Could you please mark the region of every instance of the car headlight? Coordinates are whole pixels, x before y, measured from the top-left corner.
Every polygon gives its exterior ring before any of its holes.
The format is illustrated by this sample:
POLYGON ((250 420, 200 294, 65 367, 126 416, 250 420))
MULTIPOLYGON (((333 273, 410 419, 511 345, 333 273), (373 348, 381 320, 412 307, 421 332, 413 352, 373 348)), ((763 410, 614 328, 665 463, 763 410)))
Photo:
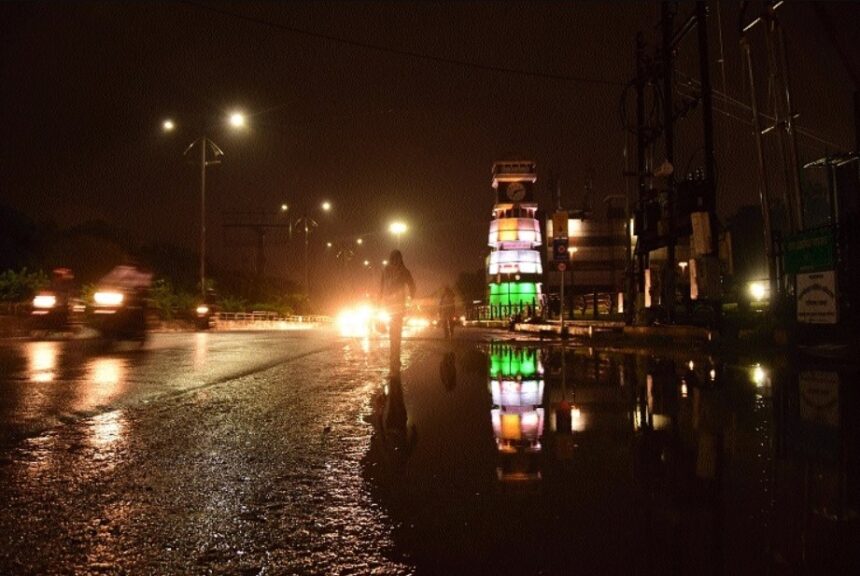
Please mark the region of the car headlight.
POLYGON ((41 309, 48 309, 53 308, 56 304, 56 296, 49 294, 38 294, 33 300, 33 307, 41 309))
POLYGON ((208 314, 209 310, 209 307, 205 305, 198 305, 196 309, 196 313, 201 316, 204 315, 208 314))
POLYGON ((121 292, 113 291, 99 291, 94 294, 94 300, 97 305, 106 306, 116 306, 122 303, 124 298, 123 294, 121 292))

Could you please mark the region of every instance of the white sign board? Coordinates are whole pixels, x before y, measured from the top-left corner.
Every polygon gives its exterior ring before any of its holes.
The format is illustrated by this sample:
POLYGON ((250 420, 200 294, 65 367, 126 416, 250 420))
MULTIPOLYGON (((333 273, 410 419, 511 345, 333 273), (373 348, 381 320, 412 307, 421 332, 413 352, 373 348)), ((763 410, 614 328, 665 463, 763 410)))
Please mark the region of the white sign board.
POLYGON ((838 310, 836 292, 836 279, 834 270, 833 271, 797 274, 796 282, 797 304, 797 320, 802 323, 815 324, 835 324, 838 320, 838 310))

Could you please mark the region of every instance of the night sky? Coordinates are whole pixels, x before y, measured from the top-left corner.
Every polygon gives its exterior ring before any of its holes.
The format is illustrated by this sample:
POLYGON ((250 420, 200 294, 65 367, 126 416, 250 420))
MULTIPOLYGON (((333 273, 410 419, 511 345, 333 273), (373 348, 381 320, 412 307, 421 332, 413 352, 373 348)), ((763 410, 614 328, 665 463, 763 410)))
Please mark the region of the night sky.
MULTIPOLYGON (((53 220, 65 227, 99 217, 131 231, 140 242, 173 242, 196 250, 199 234, 199 171, 181 155, 190 142, 205 132, 226 152, 222 165, 208 170, 209 245, 213 262, 225 268, 247 268, 253 253, 252 235, 222 228, 225 211, 275 211, 286 201, 297 216, 328 198, 335 207, 313 234, 317 279, 337 270, 319 246, 326 240, 351 244, 359 234, 366 239, 355 260, 380 261, 394 245, 385 228, 397 216, 412 226, 400 245, 424 295, 482 265, 491 206, 490 167, 498 159, 536 160, 542 186, 552 171, 560 180, 566 205, 582 206, 586 182, 593 181, 594 204, 599 208, 605 195, 625 192, 622 130, 618 104, 624 84, 632 78, 635 33, 643 29, 652 45, 657 38, 658 3, 501 3, 247 3, 34 3, 0 5, 0 200, 39 220, 53 220), (222 125, 224 115, 235 108, 248 113, 251 127, 243 134, 233 134, 222 125), (161 134, 160 121, 172 117, 181 128, 171 136, 161 134)), ((801 125, 831 145, 801 138, 801 153, 807 161, 831 149, 853 149, 852 78, 832 42, 840 43, 856 73, 860 59, 853 36, 860 21, 856 4, 827 5, 836 27, 831 39, 810 6, 789 4, 782 10, 801 125)), ((756 201, 752 140, 743 109, 722 104, 715 115, 721 217, 756 201)), ((731 2, 710 18, 714 86, 747 103, 749 99, 738 48, 737 5, 731 2), (725 82, 719 64, 721 19, 725 82)), ((291 247, 274 234, 266 253, 271 271, 301 278, 300 242, 291 247)), ((678 129, 677 171, 697 164, 695 153, 701 146, 701 119, 695 112, 678 129)), ((677 64, 681 73, 698 78, 695 32, 682 45, 677 64)), ((765 59, 761 33, 753 34, 758 60, 765 59)), ((550 193, 541 187, 541 207, 550 208, 550 193)))

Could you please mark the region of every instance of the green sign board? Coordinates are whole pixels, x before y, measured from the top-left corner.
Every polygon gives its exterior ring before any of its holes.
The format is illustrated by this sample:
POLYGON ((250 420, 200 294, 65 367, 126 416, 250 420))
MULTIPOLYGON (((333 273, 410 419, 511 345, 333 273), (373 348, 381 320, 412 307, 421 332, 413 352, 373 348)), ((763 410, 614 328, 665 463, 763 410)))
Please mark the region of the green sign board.
POLYGON ((835 269, 835 256, 833 232, 829 226, 800 232, 792 236, 787 237, 784 244, 784 269, 787 274, 794 274, 835 269))

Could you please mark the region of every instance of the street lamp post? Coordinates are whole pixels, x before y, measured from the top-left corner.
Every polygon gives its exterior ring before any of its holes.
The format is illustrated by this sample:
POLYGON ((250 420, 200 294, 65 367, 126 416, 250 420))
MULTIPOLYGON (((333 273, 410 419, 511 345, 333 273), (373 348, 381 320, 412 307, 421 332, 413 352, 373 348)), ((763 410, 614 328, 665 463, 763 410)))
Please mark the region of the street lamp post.
MULTIPOLYGON (((310 297, 309 260, 309 237, 311 229, 320 225, 314 219, 309 216, 306 210, 304 215, 298 218, 294 221, 290 220, 289 225, 289 235, 292 240, 292 231, 295 226, 301 226, 304 232, 304 272, 306 292, 310 297)), ((327 213, 331 211, 333 205, 328 201, 324 201, 319 205, 322 211, 327 213)), ((285 203, 281 205, 281 212, 288 212, 289 206, 285 203)))
MULTIPOLYGON (((206 293, 205 270, 206 244, 206 166, 220 164, 220 158, 224 156, 224 151, 213 141, 204 135, 189 143, 182 155, 186 156, 195 145, 199 146, 200 152, 199 162, 200 168, 200 196, 201 200, 200 215, 201 224, 200 243, 200 286, 201 294, 205 299, 206 293), (211 158, 207 159, 207 148, 212 150, 211 158)), ((227 120, 233 129, 240 129, 246 127, 246 119, 243 113, 237 112, 232 112, 227 120)), ((162 122, 162 130, 167 133, 173 132, 176 128, 176 123, 171 119, 167 119, 162 122)))
POLYGON ((214 165, 220 163, 220 159, 224 154, 222 150, 211 140, 204 136, 193 142, 186 148, 185 155, 196 145, 199 145, 200 151, 201 210, 200 259, 200 276, 201 296, 206 297, 205 272, 206 232, 206 167, 211 164, 214 165), (213 153, 213 159, 207 162, 207 147, 211 146, 213 153))

